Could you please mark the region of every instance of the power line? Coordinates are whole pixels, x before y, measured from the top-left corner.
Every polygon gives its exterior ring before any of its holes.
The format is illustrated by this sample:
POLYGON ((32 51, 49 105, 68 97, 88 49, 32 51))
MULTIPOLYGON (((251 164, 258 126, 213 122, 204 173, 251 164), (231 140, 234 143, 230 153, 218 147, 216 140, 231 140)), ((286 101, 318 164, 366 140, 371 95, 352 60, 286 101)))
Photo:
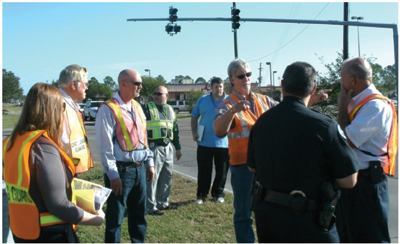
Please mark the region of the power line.
MULTIPOLYGON (((301 34, 311 25, 309 24, 294 37, 288 42, 276 50, 271 53, 267 54, 267 55, 260 58, 249 61, 247 62, 252 62, 257 61, 261 59, 265 58, 277 52, 289 44, 301 34)), ((324 10, 329 4, 328 2, 324 7, 318 14, 314 19, 315 20, 324 10)))

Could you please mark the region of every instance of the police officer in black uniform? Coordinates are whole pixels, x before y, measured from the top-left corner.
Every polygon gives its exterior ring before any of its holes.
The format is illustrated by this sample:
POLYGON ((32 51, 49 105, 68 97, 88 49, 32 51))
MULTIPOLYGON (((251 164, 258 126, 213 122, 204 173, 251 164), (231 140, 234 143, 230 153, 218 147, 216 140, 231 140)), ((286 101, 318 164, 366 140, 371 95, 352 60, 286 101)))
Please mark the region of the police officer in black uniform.
POLYGON ((286 67, 281 84, 284 99, 280 104, 264 113, 252 128, 249 140, 247 164, 250 170, 255 171, 259 182, 263 189, 257 200, 252 199, 258 202, 254 209, 258 239, 259 243, 268 242, 340 242, 334 222, 334 215, 326 215, 327 211, 333 214, 334 208, 339 196, 332 186, 336 184, 344 188, 352 188, 356 184, 357 168, 357 157, 346 141, 345 136, 336 122, 331 118, 307 108, 311 95, 316 91, 316 70, 306 62, 296 62, 286 67), (330 225, 326 226, 322 223, 327 217, 330 225), (327 201, 327 195, 331 196, 327 201))

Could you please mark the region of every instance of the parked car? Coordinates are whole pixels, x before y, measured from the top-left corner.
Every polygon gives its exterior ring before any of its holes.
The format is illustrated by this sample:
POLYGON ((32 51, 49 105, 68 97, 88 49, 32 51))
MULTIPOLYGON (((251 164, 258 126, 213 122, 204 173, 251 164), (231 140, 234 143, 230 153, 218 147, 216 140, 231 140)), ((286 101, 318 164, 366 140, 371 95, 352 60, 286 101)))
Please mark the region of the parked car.
POLYGON ((90 120, 95 120, 98 108, 103 101, 93 101, 89 100, 85 105, 83 113, 83 117, 85 121, 88 117, 89 119, 90 120))
POLYGON ((77 103, 79 107, 79 111, 83 114, 85 105, 84 103, 77 103))
POLYGON ((173 109, 176 114, 177 114, 181 111, 189 111, 189 105, 188 107, 187 101, 181 100, 177 100, 179 101, 167 101, 167 105, 168 103, 173 109))

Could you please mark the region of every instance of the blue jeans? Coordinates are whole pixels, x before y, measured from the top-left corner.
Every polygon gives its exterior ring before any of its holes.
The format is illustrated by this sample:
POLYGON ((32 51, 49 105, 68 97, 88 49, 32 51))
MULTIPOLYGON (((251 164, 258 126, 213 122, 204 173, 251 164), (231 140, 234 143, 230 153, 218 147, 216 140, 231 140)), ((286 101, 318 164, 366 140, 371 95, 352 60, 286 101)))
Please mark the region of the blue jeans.
POLYGON ((247 165, 243 163, 243 165, 234 166, 230 165, 231 175, 231 183, 234 195, 234 206, 235 210, 234 217, 234 224, 236 239, 238 243, 255 243, 255 237, 254 232, 252 227, 253 221, 251 217, 250 204, 251 190, 252 180, 254 173, 249 171, 247 165))
MULTIPOLYGON (((125 205, 128 213, 128 230, 130 237, 132 243, 144 243, 147 229, 147 222, 145 218, 146 202, 146 170, 144 165, 136 168, 132 166, 122 167, 118 166, 118 171, 122 182, 123 190, 122 195, 117 196, 112 192, 107 201, 106 220, 105 243, 119 243, 121 238, 121 227, 125 211, 125 205)), ((110 187, 110 180, 106 174, 104 177, 106 187, 110 187)))

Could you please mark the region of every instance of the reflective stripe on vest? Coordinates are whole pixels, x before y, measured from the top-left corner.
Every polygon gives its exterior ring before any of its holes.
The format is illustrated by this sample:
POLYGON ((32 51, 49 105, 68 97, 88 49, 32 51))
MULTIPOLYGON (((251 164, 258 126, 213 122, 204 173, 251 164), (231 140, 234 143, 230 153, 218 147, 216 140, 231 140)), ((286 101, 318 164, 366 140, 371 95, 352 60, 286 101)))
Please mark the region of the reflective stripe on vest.
POLYGON ((68 122, 67 124, 69 133, 69 142, 70 151, 74 160, 76 167, 76 173, 80 173, 85 172, 94 167, 93 161, 92 159, 87 136, 82 117, 82 114, 74 108, 67 102, 65 114, 68 122))
MULTIPOLYGON (((256 121, 263 113, 269 109, 268 102, 266 98, 261 95, 256 94, 252 92, 252 97, 254 100, 254 106, 255 114, 251 113, 250 109, 236 113, 234 117, 235 123, 235 127, 229 130, 227 137, 229 142, 229 146, 228 146, 230 158, 230 163, 233 165, 238 165, 246 163, 247 153, 247 148, 250 132, 252 127, 256 121)), ((230 94, 223 102, 227 104, 229 108, 233 107, 239 100, 234 94, 230 94)))
MULTIPOLYGON (((7 187, 7 194, 9 201, 9 206, 10 226, 13 234, 22 239, 33 240, 37 239, 40 234, 40 227, 63 223, 67 223, 66 222, 48 213, 41 213, 40 215, 36 206, 29 193, 30 181, 30 166, 29 162, 31 147, 34 142, 40 137, 42 136, 52 141, 44 130, 38 131, 26 132, 22 135, 17 135, 11 149, 7 151, 7 147, 11 136, 7 137, 3 142, 3 158, 4 164, 3 171, 4 177, 7 187)), ((64 151, 57 147, 72 176, 75 174, 75 167, 70 159, 64 151)))
POLYGON ((149 139, 157 139, 166 138, 169 133, 170 135, 169 139, 173 141, 173 123, 175 119, 175 114, 173 111, 172 107, 170 105, 166 104, 167 110, 166 118, 160 120, 159 111, 156 106, 156 104, 152 101, 147 104, 149 109, 150 117, 151 117, 149 121, 147 121, 148 140, 149 139), (164 134, 163 136, 163 133, 162 129, 165 129, 164 134), (153 133, 149 133, 150 130, 153 133))
POLYGON ((104 103, 109 106, 113 113, 116 124, 116 129, 115 127, 117 141, 120 147, 124 151, 132 151, 136 149, 141 142, 147 149, 146 128, 146 119, 140 106, 134 99, 131 100, 132 104, 132 108, 134 115, 134 121, 131 115, 124 109, 120 105, 117 99, 111 98, 104 103))
MULTIPOLYGON (((388 175, 393 176, 395 172, 396 158, 398 146, 397 144, 398 138, 397 114, 394 104, 387 97, 377 94, 372 94, 365 98, 352 109, 348 114, 350 122, 355 118, 360 108, 364 105, 370 101, 374 99, 381 99, 389 103, 391 107, 393 115, 392 122, 387 148, 388 164, 383 167, 384 172, 388 175)), ((350 107, 348 104, 348 111, 350 107)), ((378 156, 380 155, 375 155, 378 156)))

